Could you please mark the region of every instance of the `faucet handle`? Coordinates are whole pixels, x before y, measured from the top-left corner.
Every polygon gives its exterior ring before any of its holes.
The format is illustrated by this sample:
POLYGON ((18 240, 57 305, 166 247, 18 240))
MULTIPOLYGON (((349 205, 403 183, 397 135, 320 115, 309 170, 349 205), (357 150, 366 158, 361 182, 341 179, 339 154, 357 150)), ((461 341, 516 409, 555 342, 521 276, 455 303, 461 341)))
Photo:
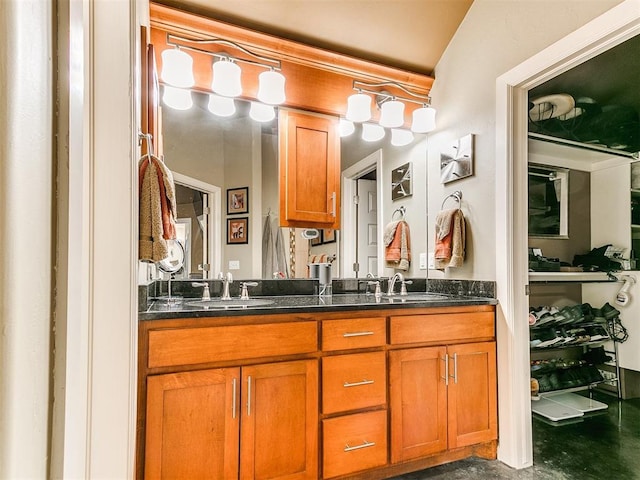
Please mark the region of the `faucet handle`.
POLYGON ((210 291, 208 282, 192 282, 191 286, 198 287, 203 287, 203 291, 202 298, 203 301, 207 301, 211 299, 210 295, 210 291))
POLYGON ((240 296, 241 300, 249 300, 248 287, 258 286, 257 285, 259 284, 256 282, 241 282, 241 294, 240 296))
POLYGON ((380 286, 380 282, 376 280, 377 281, 368 281, 367 284, 370 285, 375 286, 375 289, 374 296, 378 298, 382 296, 382 294, 380 286))
POLYGON ((407 289, 406 286, 407 284, 411 284, 413 283, 412 280, 402 280, 401 283, 401 289, 400 294, 401 296, 405 296, 408 295, 407 289))

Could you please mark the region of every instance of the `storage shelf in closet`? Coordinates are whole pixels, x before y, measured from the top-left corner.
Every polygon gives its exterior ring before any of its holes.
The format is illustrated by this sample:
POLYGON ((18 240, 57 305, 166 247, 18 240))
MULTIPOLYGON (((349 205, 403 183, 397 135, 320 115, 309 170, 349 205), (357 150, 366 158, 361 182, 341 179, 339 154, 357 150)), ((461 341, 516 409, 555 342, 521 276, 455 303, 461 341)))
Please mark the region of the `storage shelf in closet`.
POLYGON ((582 283, 593 282, 614 282, 618 280, 614 277, 610 277, 606 272, 529 272, 529 278, 530 282, 578 282, 582 283))

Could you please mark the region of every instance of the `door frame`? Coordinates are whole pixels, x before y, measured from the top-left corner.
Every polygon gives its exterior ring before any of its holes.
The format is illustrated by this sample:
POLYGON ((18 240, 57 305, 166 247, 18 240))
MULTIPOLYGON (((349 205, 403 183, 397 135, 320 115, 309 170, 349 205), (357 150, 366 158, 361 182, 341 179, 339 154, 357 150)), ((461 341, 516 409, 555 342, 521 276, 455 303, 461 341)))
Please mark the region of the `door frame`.
POLYGON ((222 199, 221 188, 194 178, 175 172, 174 171, 173 176, 175 182, 188 187, 207 193, 209 197, 208 208, 209 208, 208 243, 208 253, 207 260, 210 265, 209 273, 202 278, 215 279, 215 272, 221 271, 222 239, 222 207, 221 203, 222 199))
MULTIPOLYGON (((341 270, 339 274, 342 278, 354 278, 352 266, 357 260, 355 239, 357 228, 356 222, 357 218, 356 205, 351 199, 357 194, 357 179, 372 171, 377 169, 379 179, 382 169, 382 150, 378 149, 342 172, 341 176, 342 194, 342 210, 341 215, 343 228, 340 248, 341 270)), ((382 224, 383 200, 381 182, 377 182, 377 219, 378 229, 382 224)), ((383 245, 380 241, 377 248, 378 270, 375 276, 382 277, 384 265, 383 245)))
POLYGON ((526 320, 528 313, 528 301, 525 291, 528 281, 527 250, 527 175, 528 147, 527 130, 528 90, 640 33, 640 3, 636 0, 626 0, 496 79, 496 253, 496 274, 498 306, 497 313, 499 408, 499 439, 498 459, 515 468, 524 468, 533 465, 533 453, 529 377, 529 330, 526 320))

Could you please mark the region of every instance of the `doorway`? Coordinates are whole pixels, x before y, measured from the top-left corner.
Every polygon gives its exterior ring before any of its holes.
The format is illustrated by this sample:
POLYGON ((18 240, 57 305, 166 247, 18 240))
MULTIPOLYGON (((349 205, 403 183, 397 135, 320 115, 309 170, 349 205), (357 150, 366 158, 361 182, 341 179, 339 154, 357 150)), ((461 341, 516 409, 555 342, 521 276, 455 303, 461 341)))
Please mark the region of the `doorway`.
POLYGON ((498 354, 501 364, 499 371, 499 401, 501 418, 509 418, 511 422, 501 422, 499 460, 517 468, 529 467, 533 461, 529 373, 530 368, 528 324, 519 320, 528 317, 528 302, 526 291, 528 280, 527 250, 528 246, 527 203, 527 134, 528 90, 616 45, 640 33, 640 13, 635 2, 626 1, 498 78, 496 84, 496 249, 506 253, 496 257, 497 296, 500 303, 497 326, 498 354))

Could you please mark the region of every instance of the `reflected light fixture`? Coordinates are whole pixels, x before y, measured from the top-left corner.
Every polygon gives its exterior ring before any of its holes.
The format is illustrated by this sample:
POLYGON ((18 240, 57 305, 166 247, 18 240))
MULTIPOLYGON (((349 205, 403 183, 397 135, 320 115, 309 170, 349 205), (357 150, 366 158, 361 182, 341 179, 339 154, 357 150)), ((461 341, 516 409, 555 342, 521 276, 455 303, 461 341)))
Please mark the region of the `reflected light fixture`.
POLYGON ((165 84, 163 94, 163 103, 171 108, 178 110, 186 110, 191 108, 193 104, 192 96, 190 90, 177 88, 165 84))
POLYGON ((235 102, 233 98, 228 97, 224 97, 214 94, 210 94, 208 104, 208 110, 212 113, 218 116, 223 117, 228 117, 234 115, 236 111, 235 102))
POLYGON ((189 88, 193 86, 195 82, 193 72, 193 59, 189 54, 178 48, 164 50, 161 55, 162 59, 162 66, 161 79, 166 83, 174 87, 189 88))
POLYGON ((436 111, 435 109, 426 104, 421 107, 413 111, 413 120, 411 130, 416 133, 426 133, 430 132, 435 129, 436 125, 435 121, 436 111))
POLYGON ((372 142, 380 140, 385 137, 385 131, 383 127, 379 125, 370 123, 364 123, 362 126, 362 139, 369 142, 372 142))
POLYGON ((341 118, 339 124, 339 132, 341 137, 346 137, 352 134, 355 130, 355 126, 353 122, 348 120, 344 119, 341 118))
POLYGON ((285 77, 279 72, 273 70, 269 70, 259 74, 259 86, 257 94, 257 97, 262 103, 274 105, 278 105, 284 103, 285 99, 285 77))
POLYGON ((264 104, 259 102, 251 102, 250 110, 249 114, 252 119, 259 122, 267 122, 272 121, 275 117, 275 110, 273 106, 264 104))
POLYGON ((241 68, 230 59, 221 59, 221 60, 213 62, 212 70, 213 70, 212 88, 213 92, 219 95, 229 97, 236 97, 242 94, 241 73, 241 68))
POLYGON ((348 97, 348 103, 346 115, 346 119, 355 122, 363 122, 368 121, 371 117, 371 97, 363 93, 359 92, 348 97))
POLYGON ((384 127, 393 128, 402 126, 404 123, 404 112, 405 106, 403 102, 399 101, 392 97, 390 100, 383 101, 381 108, 381 114, 379 124, 384 127))
POLYGON ((408 130, 400 129, 395 129, 395 128, 391 130, 391 144, 394 146, 404 146, 409 144, 414 141, 414 136, 412 132, 408 130))

